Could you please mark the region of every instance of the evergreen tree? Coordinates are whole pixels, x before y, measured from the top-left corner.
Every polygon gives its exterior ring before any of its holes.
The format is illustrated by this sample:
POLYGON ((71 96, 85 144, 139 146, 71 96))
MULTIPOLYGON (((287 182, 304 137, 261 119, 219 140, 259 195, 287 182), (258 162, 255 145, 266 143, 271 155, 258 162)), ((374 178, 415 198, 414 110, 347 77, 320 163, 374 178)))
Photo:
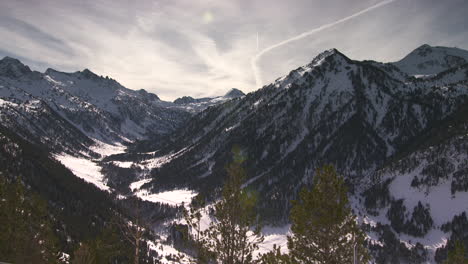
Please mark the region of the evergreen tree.
POLYGON ((445 264, 468 264, 468 259, 466 256, 465 248, 463 244, 459 241, 456 241, 455 244, 455 248, 450 251, 449 251, 447 259, 444 263, 445 264))
POLYGON ((367 263, 369 257, 366 248, 363 246, 364 242, 364 233, 358 228, 355 216, 352 213, 348 201, 347 192, 343 178, 338 175, 332 166, 326 166, 321 169, 318 169, 314 177, 314 185, 311 191, 304 189, 300 192, 298 201, 293 201, 293 205, 290 216, 292 224, 291 229, 293 235, 288 237, 288 246, 290 250, 290 257, 294 263, 314 263, 331 264, 354 263, 367 263), (356 255, 356 262, 353 256, 356 255))
POLYGON ((280 248, 275 245, 274 244, 273 249, 273 250, 267 253, 261 255, 260 260, 259 258, 259 263, 264 264, 291 264, 295 263, 293 262, 288 254, 282 254, 280 248))
POLYGON ((184 219, 187 224, 189 228, 190 238, 189 238, 192 243, 195 250, 196 260, 198 264, 204 263, 208 263, 211 258, 210 253, 206 249, 206 240, 204 237, 204 232, 201 228, 201 223, 202 215, 205 209, 205 205, 206 205, 204 197, 199 193, 193 200, 189 209, 184 209, 183 213, 184 219))
POLYGON ((0 260, 15 263, 58 263, 58 258, 57 239, 52 230, 51 218, 48 211, 46 202, 38 196, 30 193, 26 191, 23 185, 19 180, 14 183, 9 183, 0 172, 0 260))
POLYGON ((74 253, 72 264, 92 264, 96 263, 96 253, 94 249, 92 247, 85 243, 84 243, 80 245, 80 246, 74 253))
POLYGON ((80 244, 80 246, 74 252, 71 264, 89 264, 112 263, 130 263, 130 260, 134 257, 130 243, 126 241, 120 230, 113 224, 108 224, 99 236, 92 240, 80 244))
POLYGON ((256 223, 256 195, 243 189, 242 186, 246 176, 246 172, 242 166, 245 157, 239 148, 233 148, 234 162, 227 166, 228 179, 224 186, 221 199, 214 207, 214 215, 216 219, 212 223, 207 231, 207 246, 210 251, 215 253, 218 263, 229 264, 245 264, 253 262, 253 254, 254 250, 258 249, 258 244, 263 241, 263 236, 261 236, 259 227, 252 229, 256 223))

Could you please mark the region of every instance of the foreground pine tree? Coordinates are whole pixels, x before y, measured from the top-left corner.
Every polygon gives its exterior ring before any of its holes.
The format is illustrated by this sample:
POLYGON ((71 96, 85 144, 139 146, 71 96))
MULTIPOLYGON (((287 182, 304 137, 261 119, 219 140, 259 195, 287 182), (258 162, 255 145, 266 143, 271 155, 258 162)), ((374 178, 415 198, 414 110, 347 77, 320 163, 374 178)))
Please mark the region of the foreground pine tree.
POLYGON ((191 234, 188 242, 191 242, 194 250, 194 254, 196 258, 196 263, 201 264, 208 263, 212 258, 212 254, 207 250, 206 243, 205 233, 202 229, 202 224, 201 222, 203 213, 205 212, 206 207, 205 199, 203 195, 199 194, 192 200, 191 205, 189 209, 184 209, 183 214, 184 219, 189 228, 191 234))
POLYGON ((445 264, 468 264, 468 259, 466 256, 465 248, 463 244, 461 242, 457 241, 453 250, 449 251, 447 259, 444 263, 445 264))
POLYGON ((234 148, 234 161, 227 168, 228 178, 223 189, 221 200, 215 205, 214 210, 215 221, 213 221, 206 233, 206 244, 209 250, 214 253, 217 263, 230 264, 244 264, 253 263, 253 254, 254 250, 258 249, 258 244, 263 241, 259 228, 252 229, 256 223, 256 214, 255 210, 256 204, 256 196, 250 192, 243 190, 242 185, 245 179, 246 173, 242 165, 244 159, 241 150, 234 148))
POLYGON ((53 231, 52 219, 49 213, 46 202, 37 195, 28 191, 20 180, 16 182, 9 182, 0 171, 0 261, 4 261, 12 263, 58 263, 57 237, 53 231))
POLYGON ((293 235, 288 237, 288 245, 290 252, 290 258, 293 263, 335 264, 352 263, 368 263, 369 257, 366 249, 363 245, 364 241, 364 233, 358 228, 355 217, 352 213, 349 204, 346 187, 343 178, 338 175, 332 166, 326 166, 316 171, 314 178, 314 185, 311 191, 304 189, 300 192, 298 201, 294 201, 290 216, 292 224, 291 229, 293 235))

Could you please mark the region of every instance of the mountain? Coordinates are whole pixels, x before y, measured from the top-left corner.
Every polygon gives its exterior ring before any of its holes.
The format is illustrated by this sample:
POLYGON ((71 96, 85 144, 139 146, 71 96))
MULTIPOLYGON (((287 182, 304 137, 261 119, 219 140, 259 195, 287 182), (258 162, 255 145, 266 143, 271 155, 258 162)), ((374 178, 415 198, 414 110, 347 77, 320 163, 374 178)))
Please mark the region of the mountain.
POLYGON ((199 98, 195 99, 195 98, 189 96, 185 96, 175 99, 173 103, 182 106, 187 110, 191 112, 196 113, 201 111, 211 106, 225 102, 229 100, 241 97, 245 95, 241 90, 235 88, 231 88, 225 95, 221 96, 211 97, 199 98))
POLYGON ((418 263, 433 262, 437 250, 437 260, 443 259, 444 238, 454 233, 446 224, 467 209, 457 206, 449 213, 440 210, 440 204, 463 201, 466 191, 465 182, 466 172, 462 161, 467 149, 459 145, 459 134, 449 132, 463 116, 468 101, 468 64, 446 62, 447 56, 460 53, 458 49, 435 47, 429 54, 450 54, 446 56, 429 56, 434 66, 425 78, 415 78, 407 65, 418 65, 427 60, 421 52, 424 46, 414 51, 399 63, 383 63, 352 60, 334 49, 323 52, 309 63, 257 91, 209 108, 199 113, 156 148, 107 158, 104 162, 116 164, 130 163, 137 169, 126 173, 132 180, 147 179, 141 189, 154 193, 167 190, 189 188, 205 194, 214 199, 226 176, 225 167, 230 161, 233 146, 241 147, 246 157, 245 166, 249 176, 245 187, 258 190, 261 214, 268 223, 286 224, 290 204, 302 186, 311 184, 315 169, 325 164, 333 164, 346 179, 355 211, 366 226, 372 241, 372 253, 379 263, 418 263), (453 197, 450 189, 453 184, 458 193, 453 197), (407 179, 419 173, 417 180, 407 179), (445 198, 435 202, 443 194, 445 198))
MULTIPOLYGON (((120 143, 132 141, 156 134, 161 135, 169 133, 179 126, 191 116, 187 111, 162 101, 155 95, 142 90, 136 91, 125 88, 114 80, 107 77, 99 76, 87 69, 72 73, 65 73, 49 69, 44 73, 34 72, 17 60, 6 57, 0 61, 0 96, 8 107, 4 112, 13 121, 19 119, 14 115, 20 115, 31 126, 41 127, 45 121, 38 120, 36 115, 47 110, 56 120, 47 127, 59 127, 66 123, 72 124, 74 128, 64 129, 65 133, 75 134, 80 133, 92 139, 108 143, 120 143)), ((36 136, 42 134, 42 140, 53 138, 60 134, 44 129, 25 128, 36 136)))
POLYGON ((99 161, 107 155, 125 151, 123 145, 128 145, 135 141, 160 142, 168 135, 187 122, 192 115, 210 106, 225 102, 242 93, 238 90, 232 90, 230 95, 204 99, 198 104, 179 104, 163 101, 156 95, 143 90, 133 90, 126 88, 111 78, 97 75, 88 69, 71 73, 60 72, 49 68, 43 73, 33 71, 17 59, 6 57, 0 61, 0 120, 5 128, 10 129, 23 139, 33 144, 46 146, 51 153, 79 177, 95 184, 102 189, 109 190, 106 184, 105 176, 100 173, 99 161))
POLYGON ((233 88, 229 90, 224 96, 224 97, 231 98, 238 98, 246 95, 240 90, 235 88, 233 88))
POLYGON ((396 66, 402 71, 410 75, 424 76, 429 75, 434 75, 452 68, 468 63, 468 51, 456 48, 438 47, 434 47, 424 44, 406 56, 400 61, 393 63, 396 66))

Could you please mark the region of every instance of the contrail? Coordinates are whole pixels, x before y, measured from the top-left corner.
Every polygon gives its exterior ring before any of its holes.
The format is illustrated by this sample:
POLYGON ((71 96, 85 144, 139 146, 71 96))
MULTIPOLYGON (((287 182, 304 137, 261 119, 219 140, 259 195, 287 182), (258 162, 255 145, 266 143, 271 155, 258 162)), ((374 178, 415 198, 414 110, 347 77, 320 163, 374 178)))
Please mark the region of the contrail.
POLYGON ((257 31, 256 40, 256 46, 257 44, 256 48, 256 52, 258 52, 259 48, 259 35, 257 31))
POLYGON ((359 16, 372 10, 391 3, 397 0, 388 0, 381 2, 351 15, 331 23, 323 25, 319 27, 302 33, 296 36, 280 42, 266 48, 262 50, 252 57, 251 61, 251 65, 255 78, 256 84, 256 88, 260 88, 260 86, 263 82, 261 78, 257 64, 258 60, 265 54, 269 52, 274 49, 294 41, 298 40, 316 33, 347 21, 359 16))

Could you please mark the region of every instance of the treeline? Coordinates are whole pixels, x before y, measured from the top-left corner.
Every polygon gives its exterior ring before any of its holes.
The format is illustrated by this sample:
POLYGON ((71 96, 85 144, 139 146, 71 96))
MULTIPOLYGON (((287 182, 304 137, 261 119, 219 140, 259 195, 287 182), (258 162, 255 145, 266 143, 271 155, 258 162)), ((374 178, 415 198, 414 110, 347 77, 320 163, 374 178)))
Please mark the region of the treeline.
POLYGON ((10 183, 0 172, 0 261, 15 263, 57 263, 59 259, 58 240, 53 230, 53 220, 47 209, 47 203, 37 195, 27 192, 22 184, 17 182, 10 183))

